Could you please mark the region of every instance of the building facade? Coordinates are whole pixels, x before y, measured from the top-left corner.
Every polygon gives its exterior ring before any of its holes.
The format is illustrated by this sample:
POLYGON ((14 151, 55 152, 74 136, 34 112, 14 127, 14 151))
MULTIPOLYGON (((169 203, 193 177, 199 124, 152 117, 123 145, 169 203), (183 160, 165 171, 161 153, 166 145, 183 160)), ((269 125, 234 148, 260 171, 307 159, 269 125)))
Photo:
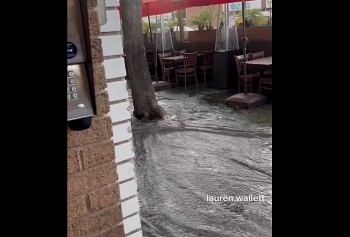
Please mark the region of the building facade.
POLYGON ((134 155, 132 141, 132 137, 127 86, 125 78, 126 74, 119 13, 117 9, 118 0, 106 0, 106 6, 107 24, 100 26, 98 21, 97 0, 87 0, 88 4, 90 37, 97 113, 93 118, 92 126, 88 130, 78 131, 67 130, 68 142, 68 229, 68 237, 142 237, 137 191, 134 167, 134 155))

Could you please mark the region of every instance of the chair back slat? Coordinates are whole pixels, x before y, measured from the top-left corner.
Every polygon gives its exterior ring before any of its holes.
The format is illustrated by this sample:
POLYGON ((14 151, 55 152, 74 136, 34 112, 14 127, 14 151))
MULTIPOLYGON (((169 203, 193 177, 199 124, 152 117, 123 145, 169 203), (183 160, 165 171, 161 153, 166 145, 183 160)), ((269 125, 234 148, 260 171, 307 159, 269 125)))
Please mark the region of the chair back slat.
POLYGON ((184 67, 187 68, 192 67, 196 67, 197 61, 197 52, 193 53, 186 53, 182 54, 184 55, 184 67))
POLYGON ((256 60, 254 59, 264 58, 264 51, 260 51, 260 52, 251 53, 249 54, 250 60, 256 60))

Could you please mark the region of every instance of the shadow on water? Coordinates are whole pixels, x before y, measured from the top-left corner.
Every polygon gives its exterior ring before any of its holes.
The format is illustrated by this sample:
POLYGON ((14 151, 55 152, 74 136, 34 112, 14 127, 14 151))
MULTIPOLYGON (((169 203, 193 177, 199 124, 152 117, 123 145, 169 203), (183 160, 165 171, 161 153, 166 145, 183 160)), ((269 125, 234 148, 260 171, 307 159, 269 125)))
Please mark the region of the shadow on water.
POLYGON ((224 106, 224 100, 233 94, 232 91, 226 91, 207 89, 197 92, 192 88, 177 88, 170 90, 157 92, 158 103, 166 109, 167 115, 164 119, 146 122, 132 119, 132 125, 136 157, 135 164, 138 185, 143 235, 147 237, 197 236, 210 237, 218 236, 257 237, 271 236, 272 216, 272 104, 267 104, 259 108, 247 110, 240 110, 224 106), (208 197, 221 195, 234 196, 263 195, 264 201, 246 202, 223 201, 216 202, 208 201, 208 197))

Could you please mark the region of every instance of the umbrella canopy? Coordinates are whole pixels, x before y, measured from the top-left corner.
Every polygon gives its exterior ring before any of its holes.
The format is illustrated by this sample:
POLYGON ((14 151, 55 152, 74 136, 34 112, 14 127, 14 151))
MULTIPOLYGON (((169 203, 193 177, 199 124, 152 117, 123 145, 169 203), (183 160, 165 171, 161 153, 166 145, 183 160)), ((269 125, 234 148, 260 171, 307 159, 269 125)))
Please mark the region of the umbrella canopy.
MULTIPOLYGON (((241 2, 241 0, 167 0, 169 1, 175 5, 177 7, 181 9, 198 6, 206 6, 220 4, 233 3, 237 2, 241 2)), ((246 0, 249 1, 254 1, 252 0, 246 0)))
MULTIPOLYGON (((239 2, 241 2, 241 0, 143 0, 142 3, 143 3, 142 8, 142 16, 144 17, 163 14, 172 12, 177 10, 181 10, 186 8, 198 6, 206 6, 220 4, 239 2)), ((120 10, 120 6, 117 8, 120 10)), ((254 1, 252 0, 246 0, 249 1, 254 1)))
POLYGON ((147 16, 158 15, 172 12, 180 9, 169 0, 143 0, 142 3, 143 3, 142 8, 142 15, 143 17, 147 16))
MULTIPOLYGON (((185 8, 186 7, 179 7, 175 4, 174 4, 169 0, 143 0, 142 3, 142 17, 152 16, 157 15, 168 13, 185 8)), ((117 7, 121 14, 122 11, 120 6, 117 7)))

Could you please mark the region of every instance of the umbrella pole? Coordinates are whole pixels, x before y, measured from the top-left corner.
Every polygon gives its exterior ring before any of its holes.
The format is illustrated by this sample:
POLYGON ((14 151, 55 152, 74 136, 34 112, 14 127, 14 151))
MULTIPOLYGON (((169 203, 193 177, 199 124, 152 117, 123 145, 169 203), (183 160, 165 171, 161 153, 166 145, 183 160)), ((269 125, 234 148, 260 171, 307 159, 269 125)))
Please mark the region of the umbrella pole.
MULTIPOLYGON (((158 69, 157 64, 158 56, 157 51, 158 53, 157 48, 157 33, 156 31, 155 43, 152 43, 153 47, 154 56, 155 66, 155 77, 157 84, 159 80, 158 79, 158 69)), ((156 26, 158 22, 158 15, 156 15, 156 26)))
POLYGON ((153 51, 154 56, 153 54, 154 67, 156 80, 158 82, 157 59, 157 53, 155 49, 155 44, 154 44, 152 31, 150 18, 149 9, 149 2, 147 2, 146 4, 145 2, 147 9, 148 20, 149 26, 150 38, 151 40, 153 51))
POLYGON ((233 10, 234 25, 235 35, 235 39, 234 39, 235 41, 236 49, 239 50, 239 42, 237 29, 237 25, 235 11, 233 10))
POLYGON ((225 17, 225 49, 226 53, 228 51, 229 39, 229 21, 228 8, 228 4, 225 4, 225 15, 224 13, 225 17))
POLYGON ((219 35, 219 33, 221 37, 221 29, 219 27, 220 15, 221 5, 219 5, 218 10, 217 25, 216 38, 215 47, 215 51, 217 51, 217 47, 219 35))
POLYGON ((149 29, 150 35, 151 43, 153 43, 153 39, 151 25, 150 17, 149 10, 149 3, 145 3, 147 8, 147 12, 149 25, 149 29))
POLYGON ((245 0, 242 0, 242 11, 243 27, 243 47, 244 63, 244 94, 247 95, 247 83, 246 66, 246 40, 245 23, 245 0))
POLYGON ((162 52, 164 55, 165 42, 164 27, 163 13, 160 17, 161 21, 161 30, 162 46, 162 52))

